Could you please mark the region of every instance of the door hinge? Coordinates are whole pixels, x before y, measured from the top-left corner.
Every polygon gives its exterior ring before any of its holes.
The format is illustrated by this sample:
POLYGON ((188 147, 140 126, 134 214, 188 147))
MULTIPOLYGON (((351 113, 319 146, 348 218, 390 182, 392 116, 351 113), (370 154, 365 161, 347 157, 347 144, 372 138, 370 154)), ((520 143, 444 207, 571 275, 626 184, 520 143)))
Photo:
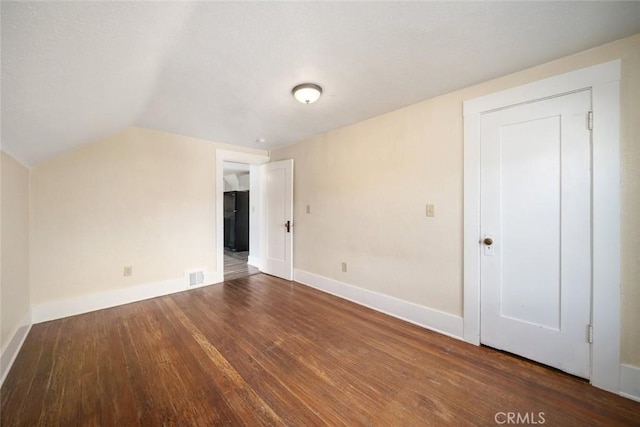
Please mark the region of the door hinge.
POLYGON ((589 130, 593 130, 593 111, 589 111, 588 113, 587 120, 588 128, 589 130))
POLYGON ((587 339, 588 343, 592 344, 593 342, 593 326, 591 325, 587 325, 587 339))

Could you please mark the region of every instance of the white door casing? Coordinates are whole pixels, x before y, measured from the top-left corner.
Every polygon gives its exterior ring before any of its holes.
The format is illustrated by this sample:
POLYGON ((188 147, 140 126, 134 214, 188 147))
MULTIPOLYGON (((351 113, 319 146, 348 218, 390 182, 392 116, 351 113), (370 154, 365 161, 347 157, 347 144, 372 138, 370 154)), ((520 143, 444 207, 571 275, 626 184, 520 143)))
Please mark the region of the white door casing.
POLYGON ((590 377, 590 350, 587 331, 590 323, 591 283, 590 131, 588 125, 588 115, 591 109, 590 89, 516 106, 481 115, 481 232, 484 239, 480 262, 481 290, 481 343, 506 350, 584 378, 590 377))
POLYGON ((619 120, 620 61, 616 60, 499 92, 464 102, 464 285, 463 306, 464 340, 476 344, 480 344, 480 315, 481 311, 480 298, 481 259, 484 248, 479 243, 483 236, 480 228, 481 126, 482 116, 500 109, 583 90, 591 89, 594 124, 592 133, 591 212, 592 266, 591 270, 593 343, 591 347, 591 383, 598 387, 615 392, 620 390, 620 197, 619 183, 620 175, 619 120))
POLYGON ((263 234, 262 243, 262 272, 293 281, 293 158, 263 165, 261 174, 262 178, 263 212, 263 225, 261 229, 263 234))

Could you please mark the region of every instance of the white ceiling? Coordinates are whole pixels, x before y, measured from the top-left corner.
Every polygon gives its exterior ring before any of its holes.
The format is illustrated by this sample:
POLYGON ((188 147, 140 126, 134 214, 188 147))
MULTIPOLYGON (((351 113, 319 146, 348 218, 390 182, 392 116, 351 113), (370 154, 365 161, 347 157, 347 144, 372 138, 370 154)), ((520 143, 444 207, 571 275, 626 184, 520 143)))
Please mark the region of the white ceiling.
POLYGON ((31 166, 64 152, 134 125, 205 139, 266 149, 284 145, 442 94, 640 32, 640 2, 176 2, 2 2, 2 149, 31 166), (320 102, 306 106, 295 101, 289 90, 300 82, 316 82, 325 89, 320 102), (258 137, 267 141, 256 145, 258 137))

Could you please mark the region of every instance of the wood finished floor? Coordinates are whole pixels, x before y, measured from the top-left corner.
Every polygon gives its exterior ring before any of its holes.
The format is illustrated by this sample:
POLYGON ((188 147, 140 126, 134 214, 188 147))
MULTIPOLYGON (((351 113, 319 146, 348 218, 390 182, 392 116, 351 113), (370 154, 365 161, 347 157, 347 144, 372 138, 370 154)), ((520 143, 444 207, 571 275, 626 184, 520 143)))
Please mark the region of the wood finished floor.
POLYGON ((224 280, 227 281, 246 277, 260 272, 258 269, 248 264, 249 251, 236 252, 226 249, 224 251, 224 280))
POLYGON ((595 388, 582 381, 548 368, 486 348, 473 346, 429 331, 298 284, 261 274, 221 284, 50 322, 34 325, 1 390, 0 419, 1 426, 137 426, 287 425, 294 426, 339 425, 411 426, 416 425, 495 425, 496 412, 543 413, 546 425, 640 425, 640 404, 595 388))

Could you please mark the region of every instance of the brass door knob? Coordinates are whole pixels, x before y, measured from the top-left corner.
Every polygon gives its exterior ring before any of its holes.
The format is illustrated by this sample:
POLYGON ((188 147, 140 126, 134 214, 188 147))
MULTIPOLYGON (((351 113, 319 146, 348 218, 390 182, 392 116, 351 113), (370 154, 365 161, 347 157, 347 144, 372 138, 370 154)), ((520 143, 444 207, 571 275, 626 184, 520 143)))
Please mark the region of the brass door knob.
POLYGON ((484 239, 483 242, 485 245, 489 246, 493 244, 493 240, 492 239, 487 237, 487 238, 484 239))

